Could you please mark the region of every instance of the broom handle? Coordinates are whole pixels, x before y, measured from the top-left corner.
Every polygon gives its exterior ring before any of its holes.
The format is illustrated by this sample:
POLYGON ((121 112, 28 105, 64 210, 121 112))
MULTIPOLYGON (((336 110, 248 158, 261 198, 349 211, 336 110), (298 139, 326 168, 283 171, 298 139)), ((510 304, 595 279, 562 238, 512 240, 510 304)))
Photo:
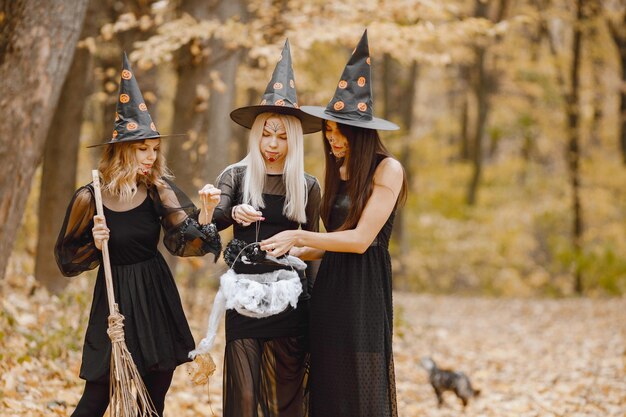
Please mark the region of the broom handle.
MULTIPOLYGON (((107 291, 107 295, 110 313, 113 314, 116 312, 115 305, 115 301, 113 289, 112 276, 109 255, 108 244, 108 240, 104 240, 102 243, 102 248, 103 262, 105 274, 105 279, 107 291)), ((102 202, 99 172, 98 170, 92 170, 93 184, 95 194, 97 215, 104 216, 103 206, 102 202)))

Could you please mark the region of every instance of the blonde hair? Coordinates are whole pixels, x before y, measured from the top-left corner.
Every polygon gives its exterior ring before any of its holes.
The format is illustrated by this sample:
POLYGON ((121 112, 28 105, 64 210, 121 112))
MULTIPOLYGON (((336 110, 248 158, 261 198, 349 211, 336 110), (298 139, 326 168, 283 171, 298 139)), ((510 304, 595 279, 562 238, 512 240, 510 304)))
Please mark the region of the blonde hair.
POLYGON ((124 142, 107 145, 101 156, 98 169, 102 178, 103 189, 113 195, 118 197, 123 201, 129 201, 133 198, 137 191, 137 185, 142 183, 147 186, 153 185, 163 185, 162 178, 174 178, 167 166, 165 158, 161 150, 157 151, 157 156, 149 175, 138 175, 138 170, 140 166, 135 157, 135 148, 143 143, 143 141, 134 141, 132 142, 124 142))
POLYGON ((248 146, 248 153, 244 159, 226 168, 222 173, 230 168, 240 166, 247 166, 243 182, 243 203, 248 204, 258 209, 265 207, 263 192, 266 176, 265 162, 260 151, 259 145, 266 122, 270 117, 278 117, 282 122, 286 130, 288 148, 283 171, 283 179, 286 189, 285 202, 283 213, 286 217, 301 224, 306 222, 306 205, 308 196, 304 171, 304 165, 303 134, 301 122, 297 117, 289 115, 272 113, 260 113, 256 118, 250 130, 248 146))

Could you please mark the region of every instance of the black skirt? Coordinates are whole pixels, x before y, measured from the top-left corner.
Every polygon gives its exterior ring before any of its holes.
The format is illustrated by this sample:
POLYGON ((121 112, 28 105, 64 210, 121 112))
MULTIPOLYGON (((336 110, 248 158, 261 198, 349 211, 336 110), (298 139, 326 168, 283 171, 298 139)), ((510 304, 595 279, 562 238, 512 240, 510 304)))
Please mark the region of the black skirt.
MULTIPOLYGON (((112 265, 113 283, 116 301, 124 318, 125 342, 139 371, 144 376, 147 372, 173 370, 178 365, 188 361, 188 352, 194 349, 194 341, 183 310, 178 291, 171 273, 162 255, 157 252, 156 256, 146 261, 127 265, 112 265)), ((111 342, 107 334, 109 310, 103 268, 100 268, 94 292, 93 301, 84 345, 80 377, 88 381, 103 381, 109 378, 111 342)))
POLYGON ((387 247, 372 246, 363 254, 326 252, 319 269, 311 300, 310 344, 311 348, 310 399, 310 417, 397 417, 394 368, 392 350, 392 332, 393 318, 391 284, 391 264, 387 247))

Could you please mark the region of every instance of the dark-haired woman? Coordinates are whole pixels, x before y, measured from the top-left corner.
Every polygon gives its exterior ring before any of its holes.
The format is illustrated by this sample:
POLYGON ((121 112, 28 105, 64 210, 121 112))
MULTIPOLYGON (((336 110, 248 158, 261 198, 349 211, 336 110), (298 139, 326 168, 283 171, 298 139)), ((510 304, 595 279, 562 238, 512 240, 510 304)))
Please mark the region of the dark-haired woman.
POLYGON ((325 193, 322 199, 321 216, 329 233, 316 233, 300 230, 282 232, 262 242, 261 248, 276 256, 290 251, 303 259, 312 259, 324 255, 312 292, 310 329, 311 345, 310 417, 397 417, 392 346, 392 325, 393 321, 391 267, 388 245, 397 204, 405 199, 406 181, 402 165, 388 153, 380 139, 377 130, 390 130, 398 128, 392 123, 371 115, 370 65, 366 34, 364 34, 344 72, 334 97, 327 108, 302 106, 302 110, 323 119, 324 144, 326 155, 325 193))

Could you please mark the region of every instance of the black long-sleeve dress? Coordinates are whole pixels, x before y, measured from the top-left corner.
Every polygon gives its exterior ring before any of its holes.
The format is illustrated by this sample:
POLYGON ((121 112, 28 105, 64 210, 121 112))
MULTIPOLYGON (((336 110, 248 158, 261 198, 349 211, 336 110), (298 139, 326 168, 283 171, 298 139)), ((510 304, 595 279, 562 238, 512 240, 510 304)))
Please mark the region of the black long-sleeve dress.
MULTIPOLYGON (((310 417, 397 417, 397 412, 392 343, 393 309, 392 304, 392 282, 391 263, 388 248, 395 212, 395 208, 371 245, 363 254, 331 252, 327 251, 324 255, 316 278, 311 305, 311 338, 310 417)), ((342 181, 331 210, 330 223, 326 225, 328 231, 337 230, 344 222, 350 210, 350 200, 346 192, 346 182, 342 181)))
MULTIPOLYGON (((250 417, 258 415, 259 410, 267 417, 303 417, 306 413, 305 395, 306 371, 308 356, 309 284, 304 273, 301 277, 303 289, 296 308, 288 307, 284 312, 261 319, 246 317, 233 310, 226 310, 226 344, 224 378, 224 417, 250 417)), ((307 188, 306 223, 301 225, 287 218, 283 213, 286 190, 282 174, 267 174, 263 194, 265 205, 261 210, 265 220, 259 223, 258 232, 255 224, 245 227, 233 221, 231 215, 232 207, 242 203, 245 166, 236 166, 228 169, 221 175, 217 185, 222 191, 221 200, 214 213, 214 220, 220 230, 234 225, 234 238, 250 243, 268 238, 281 231, 301 228, 312 231, 319 231, 319 206, 321 198, 320 185, 314 177, 305 174, 307 188)), ((265 265, 244 266, 237 263, 234 270, 239 273, 264 273, 281 267, 265 265)))
MULTIPOLYGON (((107 225, 110 230, 109 249, 115 299, 124 318, 124 328, 126 344, 140 373, 144 375, 149 372, 174 370, 177 365, 189 361, 187 354, 194 346, 194 340, 186 320, 177 288, 170 270, 157 248, 161 227, 164 232, 164 244, 171 253, 178 256, 200 256, 210 252, 217 257, 221 250, 221 243, 215 225, 200 225, 197 220, 199 211, 184 193, 168 180, 163 180, 161 184, 149 186, 145 200, 137 207, 120 212, 103 207, 107 225)), ((78 189, 70 202, 55 248, 55 256, 61 272, 66 276, 74 276, 101 265, 101 252, 95 246, 92 233, 96 211, 92 183, 78 189)), ((93 382, 109 380, 111 343, 107 334, 109 310, 103 268, 99 268, 83 350, 80 378, 93 382)))

